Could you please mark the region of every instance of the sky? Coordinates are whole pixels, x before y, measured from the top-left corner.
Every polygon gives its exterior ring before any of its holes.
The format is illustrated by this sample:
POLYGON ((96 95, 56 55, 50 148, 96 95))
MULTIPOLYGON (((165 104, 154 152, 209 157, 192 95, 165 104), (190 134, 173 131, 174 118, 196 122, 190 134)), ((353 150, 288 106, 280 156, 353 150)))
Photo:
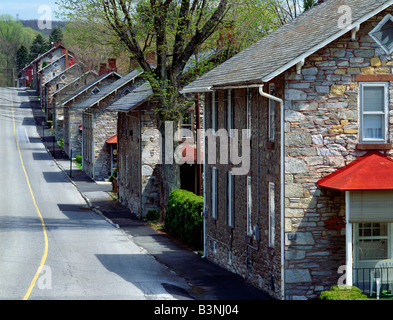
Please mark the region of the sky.
POLYGON ((47 20, 59 20, 56 16, 55 11, 57 11, 58 7, 56 4, 57 0, 0 0, 0 14, 9 14, 15 17, 18 15, 20 20, 40 19, 45 20, 45 18, 52 17, 52 19, 47 20))

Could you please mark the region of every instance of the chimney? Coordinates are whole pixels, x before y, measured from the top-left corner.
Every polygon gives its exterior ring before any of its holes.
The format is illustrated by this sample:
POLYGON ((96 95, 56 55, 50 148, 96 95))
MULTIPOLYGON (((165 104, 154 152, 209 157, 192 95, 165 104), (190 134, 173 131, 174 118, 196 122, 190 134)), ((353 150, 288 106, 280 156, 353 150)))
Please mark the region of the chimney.
POLYGON ((108 73, 113 71, 116 72, 117 72, 116 59, 108 59, 108 73))
POLYGON ((62 48, 62 55, 65 55, 65 69, 68 69, 70 65, 69 60, 69 53, 68 49, 64 48, 62 48))
POLYGON ((107 73, 107 67, 106 63, 100 63, 99 76, 103 75, 107 73))

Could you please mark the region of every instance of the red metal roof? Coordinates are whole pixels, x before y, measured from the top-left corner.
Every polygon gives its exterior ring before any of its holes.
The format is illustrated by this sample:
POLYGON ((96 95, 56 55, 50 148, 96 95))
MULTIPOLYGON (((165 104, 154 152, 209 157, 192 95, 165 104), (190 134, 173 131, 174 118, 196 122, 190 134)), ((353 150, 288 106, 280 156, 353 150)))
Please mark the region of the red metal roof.
POLYGON ((393 189, 393 159, 384 155, 377 151, 370 151, 363 156, 355 160, 346 166, 339 169, 318 181, 318 186, 341 190, 372 190, 393 189))
POLYGON ((116 135, 112 137, 107 140, 106 141, 107 144, 116 144, 118 143, 117 136, 118 135, 116 135))

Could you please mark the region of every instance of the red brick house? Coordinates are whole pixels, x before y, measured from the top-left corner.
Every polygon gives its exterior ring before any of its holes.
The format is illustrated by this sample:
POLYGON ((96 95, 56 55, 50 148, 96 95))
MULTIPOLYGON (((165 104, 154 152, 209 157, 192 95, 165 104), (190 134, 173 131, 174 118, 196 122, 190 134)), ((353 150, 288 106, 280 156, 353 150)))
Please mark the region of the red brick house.
MULTIPOLYGON (((393 126, 392 110, 393 78, 392 72, 393 30, 393 1, 347 0, 327 0, 317 5, 187 86, 183 90, 184 94, 204 93, 205 99, 205 129, 249 129, 250 153, 250 170, 245 174, 235 175, 236 161, 225 158, 210 163, 206 154, 219 152, 206 142, 205 163, 205 257, 210 260, 244 277, 251 283, 280 299, 313 299, 333 285, 344 283, 357 286, 366 294, 375 295, 376 290, 387 286, 376 267, 382 261, 393 259, 393 215, 391 201, 393 194, 392 148, 393 126)), ((217 139, 217 146, 228 146, 225 140, 217 139)))

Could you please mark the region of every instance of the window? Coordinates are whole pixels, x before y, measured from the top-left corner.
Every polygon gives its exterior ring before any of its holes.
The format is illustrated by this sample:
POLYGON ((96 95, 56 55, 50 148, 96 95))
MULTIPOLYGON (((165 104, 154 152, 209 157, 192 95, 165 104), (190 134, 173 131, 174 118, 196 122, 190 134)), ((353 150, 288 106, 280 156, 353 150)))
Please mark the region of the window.
POLYGON ((98 94, 101 90, 96 86, 91 90, 91 93, 94 95, 98 94))
POLYGON ((360 138, 362 142, 375 141, 386 141, 386 134, 388 102, 388 83, 363 83, 359 86, 361 114, 361 134, 360 138))
POLYGON ((228 226, 233 227, 234 227, 234 177, 232 174, 232 172, 228 171, 227 178, 227 222, 228 226))
POLYGON ((63 74, 63 75, 59 78, 63 81, 67 79, 67 76, 63 74))
POLYGON ((231 129, 233 129, 233 111, 232 98, 232 94, 231 90, 228 90, 227 95, 227 100, 226 107, 227 105, 226 112, 226 128, 228 133, 228 137, 231 137, 231 129))
POLYGON ((253 234, 252 225, 252 195, 251 180, 251 176, 247 176, 247 235, 251 236, 253 234))
POLYGON ((181 120, 181 137, 184 138, 188 138, 192 137, 193 118, 192 113, 190 112, 186 112, 183 116, 181 120))
POLYGON ((246 129, 248 129, 248 136, 247 136, 250 140, 251 136, 251 132, 252 116, 252 97, 252 93, 250 89, 247 89, 247 125, 246 129))
POLYGON ((211 127, 214 131, 215 133, 217 130, 217 110, 216 98, 216 94, 214 91, 212 94, 211 115, 211 119, 212 123, 211 122, 211 127))
POLYGON ((274 183, 270 182, 269 183, 269 199, 268 203, 269 209, 269 247, 274 247, 275 239, 275 187, 274 183))
MULTIPOLYGON (((273 141, 274 140, 275 128, 275 101, 271 99, 269 99, 268 114, 269 112, 268 119, 268 139, 269 141, 273 141)), ((274 95, 275 93, 275 85, 273 84, 269 84, 269 93, 270 95, 274 95)))
POLYGON ((217 168, 215 167, 211 167, 211 214, 212 218, 217 219, 217 168))
POLYGON ((128 87, 127 87, 122 91, 121 96, 123 97, 127 95, 132 92, 132 89, 128 87))
POLYGON ((380 260, 388 258, 388 223, 359 223, 359 247, 359 255, 358 260, 380 260))
POLYGON ((382 48, 386 53, 390 55, 393 51, 393 17, 389 14, 382 19, 382 20, 369 34, 382 48))

